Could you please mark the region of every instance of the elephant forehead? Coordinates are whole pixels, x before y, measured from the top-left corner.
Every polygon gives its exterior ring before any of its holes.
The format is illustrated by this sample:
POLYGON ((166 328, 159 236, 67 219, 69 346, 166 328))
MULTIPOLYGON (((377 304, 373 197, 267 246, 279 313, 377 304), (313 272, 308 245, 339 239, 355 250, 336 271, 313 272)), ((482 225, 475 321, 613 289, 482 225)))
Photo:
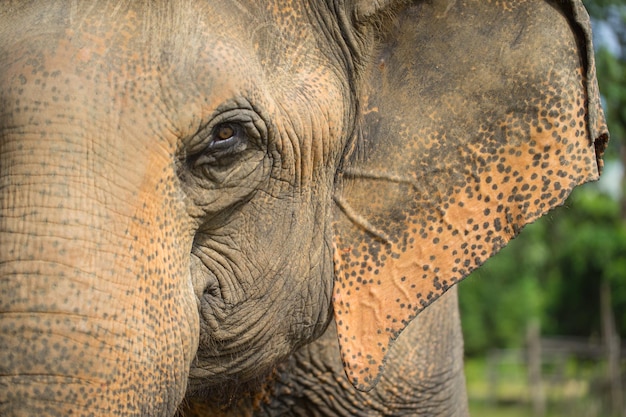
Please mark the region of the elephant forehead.
POLYGON ((271 118, 282 112, 285 118, 295 118, 307 128, 312 114, 324 117, 333 130, 345 122, 346 110, 336 105, 345 102, 340 65, 332 62, 332 53, 321 51, 325 32, 323 26, 309 18, 310 8, 301 2, 286 2, 279 6, 270 2, 243 6, 237 2, 202 2, 189 0, 174 2, 98 2, 88 7, 84 4, 74 7, 61 2, 51 2, 39 6, 43 22, 34 18, 36 14, 25 11, 11 19, 11 27, 0 34, 3 40, 0 54, 5 64, 14 61, 19 48, 29 53, 24 58, 30 66, 29 71, 65 76, 60 91, 72 90, 75 95, 82 89, 84 107, 97 102, 103 113, 119 114, 120 119, 126 117, 132 125, 137 125, 139 117, 130 115, 134 111, 141 111, 140 116, 149 116, 156 131, 171 131, 181 137, 193 130, 226 100, 244 96, 261 108, 265 106, 271 118), (272 102, 290 103, 278 108, 272 102))
POLYGON ((29 39, 16 43, 12 57, 0 64, 0 147, 3 152, 2 165, 15 175, 37 178, 36 183, 45 196, 53 189, 56 194, 49 197, 51 204, 72 211, 71 204, 76 204, 75 211, 83 214, 84 221, 95 222, 98 218, 92 210, 105 211, 115 207, 115 221, 102 216, 102 227, 116 234, 127 234, 128 220, 140 218, 150 223, 169 201, 180 201, 174 182, 176 177, 171 157, 177 146, 177 137, 168 127, 168 120, 160 116, 161 110, 157 101, 144 103, 141 107, 112 91, 111 74, 98 71, 99 62, 93 57, 99 49, 94 45, 87 51, 74 47, 69 36, 54 40, 55 48, 46 49, 42 38, 29 39), (77 64, 82 60, 97 67, 77 64), (93 202, 84 205, 81 201, 93 202))
POLYGON ((318 6, 301 1, 283 1, 253 2, 181 0, 173 1, 156 1, 140 0, 131 2, 113 1, 100 1, 71 5, 66 2, 53 0, 48 2, 31 2, 27 5, 11 5, 1 8, 4 30, 0 29, 6 54, 10 55, 12 43, 25 39, 32 40, 40 37, 46 50, 52 49, 51 39, 66 38, 77 44, 82 42, 80 59, 89 63, 93 54, 100 56, 116 57, 120 60, 129 59, 136 63, 139 56, 156 60, 166 55, 179 68, 187 70, 196 63, 201 50, 216 49, 216 38, 228 39, 246 49, 256 49, 263 64, 270 71, 280 70, 287 72, 299 67, 312 67, 320 62, 313 54, 329 39, 328 28, 332 19, 319 17, 330 13, 314 9, 318 6), (312 18, 313 12, 321 15, 312 18))

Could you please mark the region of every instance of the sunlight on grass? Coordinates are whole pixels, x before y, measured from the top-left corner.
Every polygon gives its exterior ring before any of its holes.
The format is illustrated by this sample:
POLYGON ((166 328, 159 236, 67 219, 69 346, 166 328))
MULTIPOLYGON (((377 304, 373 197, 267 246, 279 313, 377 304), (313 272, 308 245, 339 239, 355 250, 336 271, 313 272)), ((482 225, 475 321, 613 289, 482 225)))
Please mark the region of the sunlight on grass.
MULTIPOLYGON (((525 365, 514 355, 501 358, 495 366, 484 359, 466 359, 465 370, 470 410, 471 415, 477 417, 526 417, 533 416, 525 365)), ((591 388, 595 377, 597 380, 597 367, 593 369, 579 363, 566 363, 562 368, 545 370, 546 375, 543 382, 546 398, 546 413, 543 417, 608 417, 601 412, 601 400, 591 388)))

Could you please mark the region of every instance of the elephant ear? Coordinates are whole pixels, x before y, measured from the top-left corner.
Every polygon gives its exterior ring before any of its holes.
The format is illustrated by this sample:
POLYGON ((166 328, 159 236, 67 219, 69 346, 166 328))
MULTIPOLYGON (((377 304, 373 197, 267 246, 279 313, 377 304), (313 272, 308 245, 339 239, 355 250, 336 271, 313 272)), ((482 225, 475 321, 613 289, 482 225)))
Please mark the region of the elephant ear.
POLYGON ((576 185, 599 178, 602 156, 608 137, 597 90, 588 17, 579 1, 541 1, 434 0, 413 2, 398 14, 387 32, 379 36, 380 43, 366 72, 361 99, 362 122, 358 138, 337 177, 334 214, 335 285, 333 301, 341 353, 347 375, 356 388, 367 391, 376 384, 390 345, 411 320, 423 309, 507 244, 525 225, 562 203, 576 185))

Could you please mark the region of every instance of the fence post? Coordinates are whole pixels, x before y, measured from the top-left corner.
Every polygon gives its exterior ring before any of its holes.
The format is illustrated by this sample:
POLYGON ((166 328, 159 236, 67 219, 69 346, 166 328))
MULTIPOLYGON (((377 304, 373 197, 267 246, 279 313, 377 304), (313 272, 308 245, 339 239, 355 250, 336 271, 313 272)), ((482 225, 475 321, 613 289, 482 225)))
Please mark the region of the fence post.
POLYGON ((538 319, 533 319, 528 323, 526 335, 527 349, 527 355, 528 377, 529 389, 534 417, 543 417, 546 411, 545 400, 542 379, 542 371, 540 325, 538 319))
POLYGON ((612 310, 611 293, 610 284, 604 279, 601 285, 600 298, 602 321, 603 336, 607 358, 607 375, 610 385, 611 416, 626 416, 623 403, 621 375, 621 355, 620 338, 616 328, 612 310))
POLYGON ((487 379, 488 383, 487 390, 487 403, 493 406, 497 403, 498 372, 499 358, 498 352, 494 350, 490 350, 487 354, 487 379))

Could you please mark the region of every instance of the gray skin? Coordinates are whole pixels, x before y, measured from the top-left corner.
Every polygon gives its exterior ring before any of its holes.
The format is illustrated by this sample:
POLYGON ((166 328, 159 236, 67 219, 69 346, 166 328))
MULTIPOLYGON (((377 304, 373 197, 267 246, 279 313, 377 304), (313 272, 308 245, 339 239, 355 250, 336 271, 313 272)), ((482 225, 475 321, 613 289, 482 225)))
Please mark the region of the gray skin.
POLYGON ((390 350, 384 372, 375 388, 368 392, 357 391, 345 377, 337 343, 335 326, 331 325, 322 337, 298 351, 264 380, 257 381, 245 387, 225 387, 209 396, 188 399, 183 406, 180 415, 189 417, 218 416, 346 416, 442 416, 459 417, 468 415, 467 400, 463 370, 463 347, 456 286, 434 303, 409 325, 390 350), (205 401, 208 398, 220 398, 219 403, 205 401))
POLYGON ((455 284, 499 250, 528 223, 563 202, 574 186, 598 178, 608 136, 599 102, 588 20, 580 1, 364 1, 324 1, 96 0, 88 2, 6 0, 0 4, 0 416, 12 416, 335 415, 467 415, 455 284))

